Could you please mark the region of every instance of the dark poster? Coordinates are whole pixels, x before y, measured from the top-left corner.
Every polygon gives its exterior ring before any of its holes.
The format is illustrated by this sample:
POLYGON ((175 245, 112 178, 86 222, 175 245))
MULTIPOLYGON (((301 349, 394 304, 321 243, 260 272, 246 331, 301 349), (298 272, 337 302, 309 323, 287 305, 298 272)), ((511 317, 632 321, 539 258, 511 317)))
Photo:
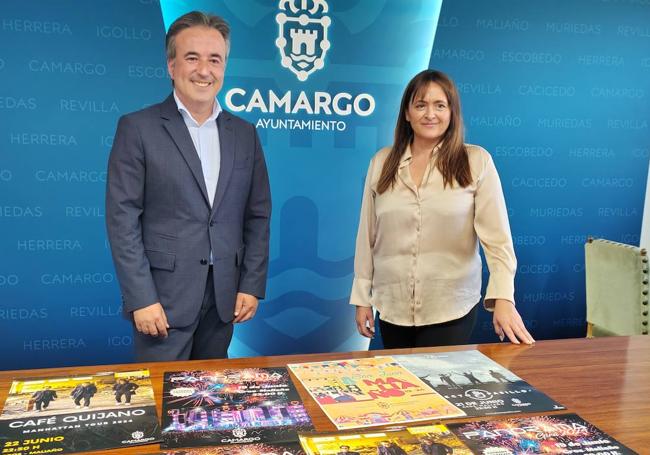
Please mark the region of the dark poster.
POLYGON ((559 414, 502 420, 483 421, 460 424, 449 424, 448 426, 475 454, 510 455, 560 454, 585 455, 636 455, 636 452, 626 447, 594 426, 574 414, 559 414))
POLYGON ((152 387, 148 370, 123 372, 103 372, 80 376, 37 378, 18 380, 13 382, 0 419, 0 446, 2 454, 14 454, 31 455, 55 453, 60 454, 116 448, 158 442, 160 437, 152 387))
POLYGON ((166 372, 163 386, 163 448, 193 447, 214 445, 271 443, 276 442, 297 441, 297 431, 308 431, 313 428, 310 418, 285 368, 251 368, 210 371, 166 372))

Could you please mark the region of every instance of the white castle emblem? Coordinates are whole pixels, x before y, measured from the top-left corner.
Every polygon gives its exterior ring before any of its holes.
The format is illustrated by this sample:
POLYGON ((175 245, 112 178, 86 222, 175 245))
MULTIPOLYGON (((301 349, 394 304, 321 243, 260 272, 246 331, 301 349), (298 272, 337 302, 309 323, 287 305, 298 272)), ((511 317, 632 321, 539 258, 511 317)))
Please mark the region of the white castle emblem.
POLYGON ((245 437, 247 433, 245 428, 236 428, 232 430, 233 437, 234 436, 238 438, 242 438, 245 437))
POLYGON ((325 0, 279 0, 279 7, 281 11, 275 16, 279 27, 278 36, 275 43, 280 51, 282 66, 287 68, 295 74, 300 81, 304 81, 314 72, 324 67, 324 58, 331 44, 328 38, 328 28, 331 23, 330 17, 325 15, 329 8, 325 0))

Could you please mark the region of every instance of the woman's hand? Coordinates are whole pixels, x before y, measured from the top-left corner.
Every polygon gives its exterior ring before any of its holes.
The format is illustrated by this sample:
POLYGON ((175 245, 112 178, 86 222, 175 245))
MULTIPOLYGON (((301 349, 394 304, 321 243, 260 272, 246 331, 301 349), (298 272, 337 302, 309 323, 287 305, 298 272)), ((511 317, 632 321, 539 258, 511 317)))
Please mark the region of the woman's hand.
POLYGON ((355 318, 357 327, 359 333, 364 336, 369 338, 373 338, 375 333, 374 322, 374 317, 372 307, 368 307, 356 306, 356 314, 355 318))
MULTIPOLYGON (((513 344, 519 344, 522 342, 526 344, 533 344, 535 341, 525 327, 522 319, 512 302, 504 299, 495 299, 495 303, 493 315, 493 323, 495 331, 502 342, 506 336, 513 344)), ((358 320, 358 310, 357 312, 357 322, 358 320)))

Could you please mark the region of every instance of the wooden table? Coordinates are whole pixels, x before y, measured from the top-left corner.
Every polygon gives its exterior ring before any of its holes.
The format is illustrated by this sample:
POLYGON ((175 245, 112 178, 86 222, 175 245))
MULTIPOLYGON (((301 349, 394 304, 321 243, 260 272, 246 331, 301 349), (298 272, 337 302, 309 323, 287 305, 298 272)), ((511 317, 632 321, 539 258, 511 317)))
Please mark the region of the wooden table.
MULTIPOLYGON (((542 341, 533 346, 517 346, 505 343, 402 350, 262 357, 224 360, 152 363, 137 365, 150 369, 159 417, 161 413, 162 380, 164 371, 283 366, 289 363, 324 360, 371 357, 376 354, 394 354, 472 349, 477 349, 567 407, 567 412, 574 412, 631 448, 642 454, 650 454, 650 336, 575 339, 542 341)), ((0 371, 0 402, 4 403, 12 380, 18 378, 58 376, 99 371, 124 371, 135 369, 133 364, 8 371, 0 371)), ((296 384, 318 431, 330 431, 336 429, 297 380, 296 384)), ((153 445, 101 451, 106 454, 135 454, 154 453, 159 450, 157 445, 153 445)), ((99 452, 86 452, 93 455, 99 452)))

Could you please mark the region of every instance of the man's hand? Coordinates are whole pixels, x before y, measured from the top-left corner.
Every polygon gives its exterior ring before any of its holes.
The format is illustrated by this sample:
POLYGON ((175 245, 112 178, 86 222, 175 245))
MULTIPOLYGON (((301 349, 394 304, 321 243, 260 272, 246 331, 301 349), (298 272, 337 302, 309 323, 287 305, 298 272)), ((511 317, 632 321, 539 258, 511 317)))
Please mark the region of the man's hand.
POLYGON ((169 327, 163 307, 158 301, 156 303, 140 309, 133 311, 133 317, 136 328, 140 333, 156 337, 158 336, 167 337, 167 330, 169 327))
POLYGON ((494 309, 493 320, 494 330, 502 342, 506 336, 513 344, 520 344, 520 342, 527 344, 533 344, 535 341, 526 328, 521 317, 512 302, 504 299, 496 299, 494 309))
POLYGON ((235 323, 239 323, 244 322, 253 318, 257 310, 258 304, 258 299, 254 296, 249 294, 241 293, 237 293, 234 315, 235 317, 233 321, 235 323))
POLYGON ((365 337, 369 338, 373 338, 375 333, 374 322, 374 317, 372 307, 368 307, 356 306, 356 314, 355 318, 357 327, 359 333, 365 337))

